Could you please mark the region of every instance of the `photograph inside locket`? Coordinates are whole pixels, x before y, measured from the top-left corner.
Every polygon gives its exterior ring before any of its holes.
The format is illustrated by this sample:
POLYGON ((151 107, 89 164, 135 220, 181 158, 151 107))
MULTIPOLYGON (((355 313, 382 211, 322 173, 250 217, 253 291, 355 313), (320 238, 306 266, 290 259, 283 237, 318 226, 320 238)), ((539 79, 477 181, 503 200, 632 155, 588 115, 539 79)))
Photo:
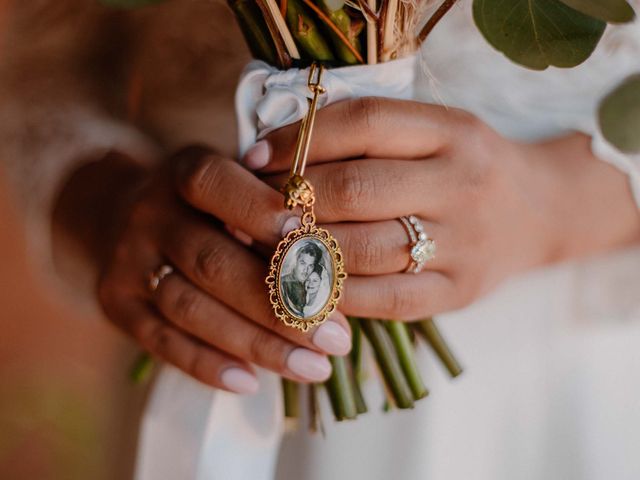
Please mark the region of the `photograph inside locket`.
POLYGON ((334 273, 330 254, 326 246, 319 240, 305 237, 294 242, 285 255, 280 272, 280 291, 286 310, 295 317, 307 319, 319 314, 326 305, 331 295, 334 273))

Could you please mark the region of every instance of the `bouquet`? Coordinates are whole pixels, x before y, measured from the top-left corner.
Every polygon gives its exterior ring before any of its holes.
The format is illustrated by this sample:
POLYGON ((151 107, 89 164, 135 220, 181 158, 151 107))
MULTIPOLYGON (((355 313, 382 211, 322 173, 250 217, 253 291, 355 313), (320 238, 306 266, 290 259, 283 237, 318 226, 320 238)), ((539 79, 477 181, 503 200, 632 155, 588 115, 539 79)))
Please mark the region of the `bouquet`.
MULTIPOLYGON (((304 108, 289 110, 269 99, 269 88, 289 89, 302 108, 306 103, 306 75, 300 71, 316 62, 335 72, 328 89, 330 94, 329 102, 350 96, 379 95, 411 98, 413 73, 416 69, 416 53, 438 23, 455 4, 457 0, 445 0, 438 5, 429 0, 228 0, 253 56, 262 62, 251 65, 240 84, 237 100, 240 122, 241 148, 246 150, 259 135, 302 118, 304 108), (269 87, 267 79, 283 69, 289 75, 278 85, 269 87), (393 78, 383 64, 394 62, 400 74, 393 78)), ((608 23, 628 22, 634 18, 634 11, 625 0, 531 0, 527 2, 488 0, 473 0, 473 11, 476 24, 488 42, 511 60, 528 68, 541 70, 551 66, 569 68, 584 62, 595 49, 608 23)), ((387 407, 412 408, 415 402, 428 394, 415 360, 415 345, 418 338, 425 339, 454 378, 463 371, 431 318, 409 324, 392 320, 349 318, 353 334, 353 350, 347 357, 332 357, 333 374, 325 385, 336 420, 352 419, 368 409, 361 390, 363 339, 371 345, 387 394, 387 407)), ((600 111, 601 127, 606 138, 624 152, 640 151, 640 138, 633 132, 640 119, 640 76, 635 75, 626 81, 603 101, 600 111)), ((295 418, 299 413, 298 385, 285 380, 283 384, 286 416, 295 418)), ((115 6, 130 6, 156 2, 152 0, 101 0, 115 6)), ((311 386, 311 413, 317 413, 317 386, 311 386)))

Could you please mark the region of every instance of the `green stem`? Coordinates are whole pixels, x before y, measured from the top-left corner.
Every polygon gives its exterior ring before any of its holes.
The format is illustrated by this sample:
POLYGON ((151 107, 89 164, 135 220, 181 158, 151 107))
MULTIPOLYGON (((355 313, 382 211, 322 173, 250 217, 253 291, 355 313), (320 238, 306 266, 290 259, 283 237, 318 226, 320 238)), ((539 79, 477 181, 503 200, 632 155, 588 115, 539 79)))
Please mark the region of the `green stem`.
POLYGON ((454 378, 461 374, 463 370, 461 366, 455 357, 437 328, 432 318, 429 318, 412 324, 414 328, 426 341, 434 351, 450 374, 454 378))
POLYGON ((320 431, 323 437, 325 436, 324 426, 319 403, 319 394, 320 384, 310 384, 308 392, 309 408, 310 417, 309 420, 309 428, 313 433, 320 431))
POLYGON ((248 0, 229 0, 228 3, 237 18, 239 26, 244 36, 253 57, 264 61, 272 65, 278 65, 278 55, 276 50, 276 46, 271 39, 271 34, 260 10, 254 1, 248 0))
POLYGON ((387 321, 385 324, 395 347, 404 374, 408 382, 413 394, 414 400, 418 400, 427 396, 429 393, 423 382, 415 357, 415 351, 411 341, 407 325, 398 321, 387 321))
POLYGON ((332 367, 332 373, 326 384, 334 414, 336 420, 341 421, 345 419, 352 419, 357 417, 357 411, 353 385, 348 366, 348 356, 343 357, 331 356, 329 357, 332 367))
POLYGON ((314 60, 323 61, 330 61, 334 60, 334 56, 329 46, 319 31, 317 26, 305 10, 298 0, 288 0, 287 5, 287 23, 294 38, 304 52, 314 60))
POLYGON ((361 46, 359 36, 364 26, 363 21, 359 24, 353 23, 351 18, 343 8, 332 11, 324 1, 320 0, 319 5, 333 24, 343 35, 342 37, 329 28, 329 33, 335 50, 338 57, 346 64, 352 64, 363 63, 361 52, 361 46), (360 55, 358 58, 354 53, 354 51, 360 55))
POLYGON ((133 381, 135 383, 139 384, 146 383, 150 377, 154 369, 155 363, 151 355, 143 351, 138 357, 134 363, 131 369, 130 373, 130 377, 133 381))
POLYGON ((283 378, 282 377, 282 383, 285 415, 286 418, 297 418, 300 416, 299 393, 299 384, 296 382, 283 378))
POLYGON ((399 408, 412 408, 414 404, 413 395, 411 390, 404 375, 392 341, 382 321, 370 319, 361 319, 361 325, 362 329, 369 341, 375 353, 376 358, 386 384, 394 399, 395 404, 399 408))
POLYGON ((368 410, 364 396, 363 396, 359 379, 355 376, 355 372, 353 372, 353 390, 355 403, 357 414, 362 414, 367 412, 368 410))
POLYGON ((356 404, 356 409, 358 414, 366 413, 368 409, 367 410, 366 402, 362 393, 361 387, 362 349, 362 333, 359 321, 355 318, 349 316, 348 319, 352 333, 352 348, 350 354, 351 375, 355 400, 356 404))

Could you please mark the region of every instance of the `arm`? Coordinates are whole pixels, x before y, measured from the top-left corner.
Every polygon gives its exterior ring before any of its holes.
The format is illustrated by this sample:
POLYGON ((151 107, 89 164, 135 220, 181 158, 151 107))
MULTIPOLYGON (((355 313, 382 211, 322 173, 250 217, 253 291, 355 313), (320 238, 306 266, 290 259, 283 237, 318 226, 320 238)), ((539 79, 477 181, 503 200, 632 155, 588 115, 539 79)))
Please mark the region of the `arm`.
MULTIPOLYGON (((107 48, 123 48, 122 41, 115 42, 112 31, 123 38, 122 33, 113 28, 118 20, 112 12, 101 7, 97 3, 80 0, 64 0, 60 2, 12 2, 11 7, 5 14, 5 33, 2 45, 2 64, 0 68, 0 101, 3 105, 0 116, 0 155, 25 221, 30 258, 38 264, 34 270, 39 273, 57 271, 76 286, 87 285, 86 277, 92 274, 90 266, 75 250, 66 247, 76 234, 72 229, 55 228, 53 239, 51 233, 52 209, 68 218, 71 214, 69 209, 55 204, 68 179, 82 166, 95 165, 104 172, 105 167, 99 162, 111 149, 127 152, 133 164, 146 164, 152 156, 150 145, 138 131, 122 120, 124 110, 116 92, 123 88, 118 79, 123 77, 119 57, 107 48)), ((85 192, 81 200, 94 219, 105 210, 93 210, 104 198, 110 185, 98 181, 91 192, 85 192)), ((117 176, 129 177, 129 173, 119 167, 105 175, 115 185, 117 176)), ((67 192, 62 197, 67 207, 79 204, 78 199, 66 201, 75 196, 67 192)), ((46 282, 53 286, 59 282, 46 282)))

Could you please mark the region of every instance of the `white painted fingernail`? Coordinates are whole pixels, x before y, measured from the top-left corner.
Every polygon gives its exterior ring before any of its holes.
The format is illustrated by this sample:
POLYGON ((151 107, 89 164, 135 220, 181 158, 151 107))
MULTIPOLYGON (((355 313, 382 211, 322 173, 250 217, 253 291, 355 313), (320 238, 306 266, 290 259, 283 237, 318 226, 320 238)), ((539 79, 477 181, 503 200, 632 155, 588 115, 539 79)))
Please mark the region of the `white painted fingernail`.
POLYGON ((252 245, 253 241, 252 237, 251 237, 246 233, 239 229, 235 229, 233 234, 235 238, 245 245, 248 246, 252 245))
POLYGON ((282 236, 284 236, 291 231, 296 229, 300 227, 301 226, 300 219, 297 217, 292 217, 288 219, 287 219, 284 224, 282 230, 282 236))
POLYGON ((251 246, 254 240, 247 234, 239 229, 232 227, 225 223, 225 229, 236 239, 241 243, 247 246, 251 246))
POLYGON ((306 380, 312 382, 321 382, 327 380, 331 373, 331 365, 327 357, 307 349, 303 348, 295 348, 290 354, 287 360, 287 366, 292 372, 306 380))
POLYGON ((351 349, 351 338, 347 331, 338 323, 329 320, 319 326, 312 338, 313 343, 319 348, 329 354, 341 356, 346 355, 351 349))
POLYGON ((240 368, 232 367, 225 370, 224 371, 221 376, 221 381, 226 388, 234 392, 241 394, 254 394, 258 391, 259 383, 256 377, 248 372, 240 368))
POLYGON ((268 142, 265 140, 260 140, 248 150, 243 159, 243 163, 248 169, 255 170, 262 168, 268 164, 270 160, 270 148, 268 142))

